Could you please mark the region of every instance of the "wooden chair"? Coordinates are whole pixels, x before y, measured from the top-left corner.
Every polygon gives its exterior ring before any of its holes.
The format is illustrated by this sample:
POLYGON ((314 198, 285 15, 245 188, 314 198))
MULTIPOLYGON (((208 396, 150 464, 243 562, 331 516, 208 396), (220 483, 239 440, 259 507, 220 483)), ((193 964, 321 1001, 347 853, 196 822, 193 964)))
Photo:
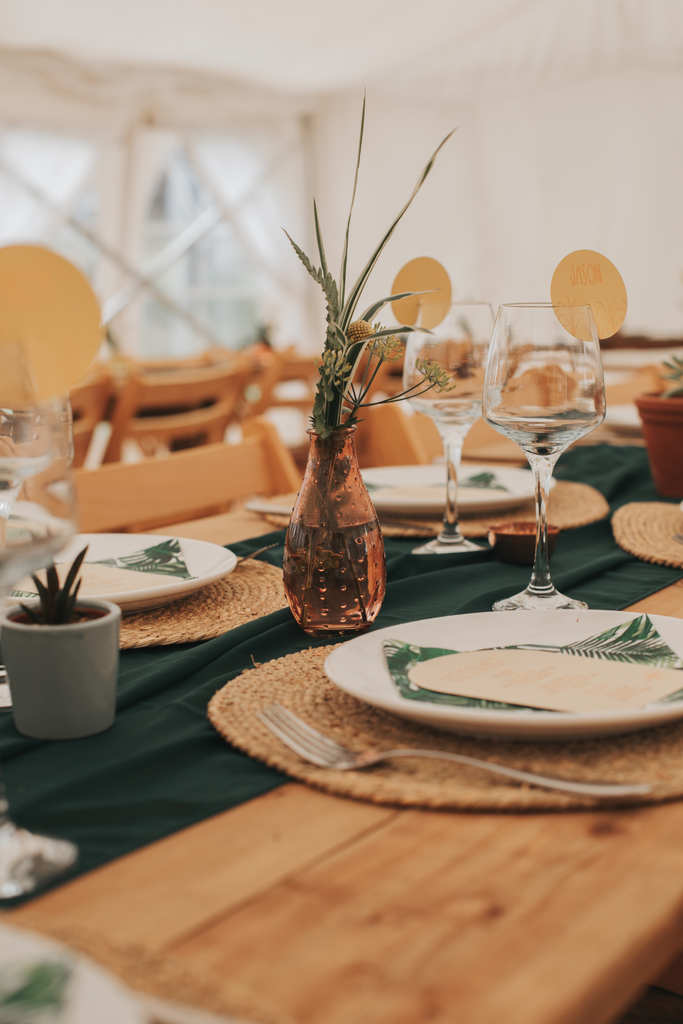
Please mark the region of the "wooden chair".
POLYGON ((236 353, 216 345, 206 349, 194 356, 182 358, 165 358, 142 360, 137 364, 141 372, 147 373, 184 371, 219 366, 230 364, 234 365, 236 361, 236 353))
POLYGON ((170 450, 221 441, 229 421, 235 416, 248 374, 247 369, 241 362, 238 366, 133 374, 125 383, 119 396, 112 420, 112 431, 104 462, 120 461, 123 438, 135 439, 146 455, 154 454, 160 447, 170 450))
POLYGON ((305 413, 311 412, 314 399, 314 387, 319 375, 313 355, 301 354, 292 348, 280 352, 274 351, 268 353, 262 358, 259 366, 253 370, 250 385, 258 389, 258 395, 250 404, 250 413, 257 415, 274 406, 285 406, 299 408, 305 413), (298 380, 304 384, 303 393, 293 397, 278 394, 278 385, 298 380))
POLYGON ((136 463, 106 465, 96 470, 76 470, 74 475, 83 532, 137 532, 227 511, 234 501, 254 494, 269 495, 297 491, 301 483, 301 475, 272 424, 260 418, 254 418, 243 423, 243 441, 237 445, 214 444, 136 463))
MULTIPOLYGON (((357 446, 361 468, 373 466, 429 464, 443 455, 443 443, 436 427, 430 417, 419 413, 412 415, 406 414, 397 403, 364 410, 363 421, 357 433, 357 446)), ((513 441, 501 436, 481 418, 474 423, 467 436, 463 448, 463 459, 473 461, 500 461, 525 465, 526 459, 517 445, 513 441)))
POLYGON ((361 467, 399 465, 429 464, 444 451, 437 429, 430 418, 418 413, 412 416, 406 413, 396 404, 386 404, 363 410, 361 416, 362 421, 357 432, 357 448, 361 467))
POLYGON ((79 385, 71 389, 69 393, 73 417, 74 467, 82 467, 89 449, 95 427, 106 418, 113 393, 113 381, 104 367, 97 369, 79 385))

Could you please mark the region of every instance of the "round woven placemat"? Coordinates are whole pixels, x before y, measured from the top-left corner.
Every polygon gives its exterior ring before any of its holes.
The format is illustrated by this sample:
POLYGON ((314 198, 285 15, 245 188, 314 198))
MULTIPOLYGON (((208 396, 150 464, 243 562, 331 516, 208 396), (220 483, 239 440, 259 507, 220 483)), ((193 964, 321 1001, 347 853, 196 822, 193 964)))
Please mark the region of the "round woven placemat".
POLYGON ((329 792, 381 804, 460 809, 534 811, 617 805, 611 802, 545 790, 498 777, 482 770, 424 758, 398 758, 365 770, 347 772, 324 769, 306 763, 274 737, 256 717, 256 712, 276 702, 284 705, 321 732, 354 750, 429 747, 452 751, 538 773, 581 781, 650 783, 653 793, 638 803, 655 803, 683 796, 683 724, 673 724, 619 737, 561 743, 508 742, 464 737, 413 723, 363 703, 332 685, 323 672, 323 662, 335 645, 306 650, 246 671, 214 694, 207 713, 216 730, 235 747, 292 777, 329 792))
POLYGON ((237 565, 232 573, 187 597, 154 610, 123 617, 120 632, 120 649, 183 643, 211 639, 250 621, 287 606, 281 569, 261 561, 246 559, 237 565))
POLYGON ((259 1024, 295 1024, 288 1015, 272 1006, 258 994, 209 970, 197 967, 172 954, 150 950, 136 943, 112 941, 103 938, 96 932, 82 927, 56 924, 53 920, 31 909, 27 911, 22 910, 16 914, 3 915, 1 919, 10 924, 42 933, 90 957, 115 975, 130 988, 153 996, 259 1024))
MULTIPOLYGON (((609 515, 609 506, 605 498, 594 488, 585 484, 559 480, 549 495, 548 520, 561 529, 568 529, 589 524, 609 515)), ((490 524, 503 522, 535 520, 535 503, 532 498, 505 512, 490 511, 484 515, 460 515, 459 522, 462 534, 469 538, 486 538, 490 524)), ((382 513, 379 518, 384 536, 407 537, 435 537, 442 529, 442 518, 394 517, 382 513)), ((283 515, 265 514, 265 519, 274 526, 288 527, 289 517, 283 515)))
POLYGON ((628 503, 615 512, 612 519, 612 528, 616 542, 621 548, 643 560, 676 568, 683 568, 683 544, 674 540, 673 535, 677 533, 683 535, 683 512, 678 505, 660 502, 628 503))

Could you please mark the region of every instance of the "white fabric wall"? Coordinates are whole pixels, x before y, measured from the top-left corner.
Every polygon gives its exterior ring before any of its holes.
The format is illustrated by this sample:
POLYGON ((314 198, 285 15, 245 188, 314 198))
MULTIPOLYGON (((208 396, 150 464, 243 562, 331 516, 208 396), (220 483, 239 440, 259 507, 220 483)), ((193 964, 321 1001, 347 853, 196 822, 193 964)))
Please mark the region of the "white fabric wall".
MULTIPOLYGON (((397 269, 417 255, 433 255, 449 268, 456 297, 489 299, 492 303, 547 299, 552 271, 560 258, 575 248, 595 248, 613 260, 624 276, 630 300, 625 331, 663 337, 683 335, 683 118, 682 5, 663 0, 637 4, 632 0, 574 0, 571 32, 563 30, 564 0, 503 4, 509 15, 486 35, 461 37, 459 47, 436 37, 433 60, 406 60, 369 88, 366 139, 351 245, 350 276, 356 273, 409 193, 429 154, 452 126, 458 127, 367 286, 367 301, 388 292, 397 269)), ((283 226, 315 257, 309 198, 317 196, 330 263, 337 268, 352 183, 362 93, 359 88, 325 97, 313 89, 306 95, 276 91, 197 71, 81 63, 51 54, 0 51, 0 124, 20 133, 0 149, 0 159, 21 161, 30 150, 33 127, 74 140, 58 165, 45 153, 42 183, 66 209, 95 181, 103 197, 97 228, 104 241, 135 262, 139 257, 136 231, 158 163, 170 138, 189 140, 203 176, 264 269, 264 318, 275 322, 277 341, 319 347, 323 330, 322 300, 279 231, 283 226), (250 140, 251 156, 240 159, 240 138, 250 140), (261 183, 253 196, 248 183, 251 174, 261 183)), ((4 178, 0 182, 0 241, 56 229, 49 216, 20 201, 4 178)), ((112 264, 104 265, 98 285, 103 300, 126 279, 112 264)))
MULTIPOLYGON (((414 256, 429 255, 443 262, 451 275, 456 297, 493 301, 548 301, 551 275, 560 258, 577 248, 593 248, 607 255, 622 272, 630 299, 625 331, 663 337, 683 335, 683 117, 683 74, 642 71, 600 75, 447 103, 369 97, 365 148, 352 242, 352 264, 356 272, 408 195, 429 154, 452 126, 459 126, 387 249, 367 288, 367 300, 388 292, 397 269, 414 256)), ((337 261, 350 194, 361 97, 357 94, 328 102, 314 118, 314 185, 324 227, 329 259, 337 261)))

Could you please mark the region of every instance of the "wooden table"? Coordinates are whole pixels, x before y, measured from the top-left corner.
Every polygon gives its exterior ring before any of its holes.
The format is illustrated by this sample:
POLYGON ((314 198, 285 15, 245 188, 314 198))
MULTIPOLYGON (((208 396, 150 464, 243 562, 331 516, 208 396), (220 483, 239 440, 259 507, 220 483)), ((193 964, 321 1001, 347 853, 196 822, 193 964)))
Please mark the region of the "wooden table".
MULTIPOLYGON (((58 923, 86 926, 109 938, 138 941, 153 949, 169 949, 230 979, 246 984, 305 1024, 601 1024, 632 1002, 642 987, 656 979, 683 945, 683 802, 628 811, 554 814, 453 813, 389 809, 325 795, 297 784, 289 784, 95 870, 13 912, 14 920, 37 911, 58 923)), ((236 512, 171 528, 175 534, 230 543, 271 529, 252 513, 236 512)), ((683 581, 632 606, 632 610, 683 617, 683 581)), ((683 993, 683 960, 658 982, 683 993)))

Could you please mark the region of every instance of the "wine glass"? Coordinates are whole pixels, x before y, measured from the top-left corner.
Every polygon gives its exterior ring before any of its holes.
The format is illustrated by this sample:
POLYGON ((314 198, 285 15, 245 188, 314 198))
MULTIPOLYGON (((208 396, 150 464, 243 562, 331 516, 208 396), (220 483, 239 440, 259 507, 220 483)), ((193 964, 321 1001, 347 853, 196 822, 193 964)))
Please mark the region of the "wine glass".
POLYGON ((494 610, 578 609, 588 607, 585 603, 567 598, 556 590, 551 580, 548 561, 547 516, 548 491, 553 467, 559 456, 569 445, 598 426, 605 416, 604 382, 597 331, 590 306, 554 306, 550 304, 506 304, 499 307, 487 362, 483 398, 483 418, 499 432, 515 441, 525 453, 534 473, 537 517, 535 561, 529 586, 523 592, 494 604, 494 610))
MULTIPOLYGON (((76 507, 67 465, 68 443, 60 399, 43 403, 25 399, 13 389, 3 398, 5 383, 16 369, 17 349, 0 343, 0 465, 0 600, 5 600, 12 586, 26 574, 47 565, 76 531, 76 507)), ((35 834, 17 826, 9 816, 5 788, 0 780, 0 899, 10 899, 32 891, 72 865, 77 857, 77 849, 71 842, 35 834)))
POLYGON ((442 439, 446 465, 446 501, 442 532, 435 540, 412 550, 415 554, 450 554, 482 549, 463 537, 458 524, 458 473, 464 440, 472 425, 481 414, 482 394, 486 357, 494 321, 492 309, 488 303, 455 303, 422 303, 419 308, 418 326, 432 333, 417 332, 409 334, 405 354, 403 380, 404 389, 417 387, 417 396, 409 399, 411 407, 433 419, 442 439), (453 391, 437 393, 433 389, 420 393, 419 386, 425 379, 416 364, 424 359, 436 362, 445 370, 456 387, 453 391))

